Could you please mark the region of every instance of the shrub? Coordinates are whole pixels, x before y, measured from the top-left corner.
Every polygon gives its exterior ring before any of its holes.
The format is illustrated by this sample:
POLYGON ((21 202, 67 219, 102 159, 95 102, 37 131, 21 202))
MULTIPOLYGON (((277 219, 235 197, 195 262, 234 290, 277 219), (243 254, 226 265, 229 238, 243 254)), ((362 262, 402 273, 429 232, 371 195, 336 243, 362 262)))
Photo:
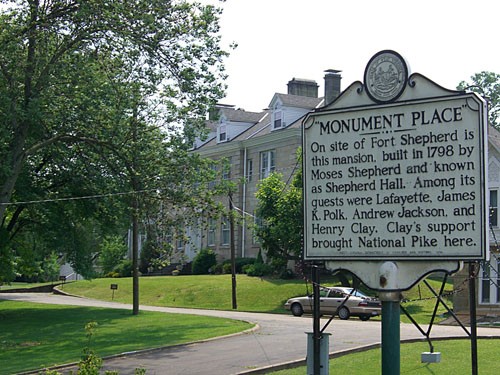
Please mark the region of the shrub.
POLYGON ((210 269, 212 269, 217 263, 216 259, 216 255, 213 250, 209 249, 202 249, 196 256, 193 261, 192 268, 192 274, 208 274, 210 269))
POLYGON ((118 263, 125 257, 127 251, 127 247, 124 240, 119 236, 107 236, 103 241, 101 245, 101 249, 99 257, 99 263, 102 268, 102 272, 105 274, 113 271, 118 263))
POLYGON ((256 263, 252 265, 248 265, 248 267, 246 267, 247 275, 250 276, 264 276, 272 274, 273 270, 272 266, 262 263, 256 263))
POLYGON ((232 271, 231 262, 224 262, 222 266, 222 270, 224 274, 228 274, 233 272, 232 271))
MULTIPOLYGON (((238 273, 245 273, 244 269, 245 269, 246 266, 256 263, 256 259, 254 258, 241 258, 241 257, 235 259, 235 268, 236 268, 235 272, 238 273)), ((225 260, 223 263, 223 273, 231 273, 231 260, 225 260)))
POLYGON ((113 271, 119 275, 118 277, 131 277, 133 272, 133 264, 131 260, 122 260, 115 268, 113 271))
POLYGON ((221 263, 216 264, 213 268, 212 266, 212 269, 214 274, 222 274, 224 272, 223 269, 223 264, 221 263))
POLYGON ((282 279, 293 279, 295 276, 294 272, 290 269, 285 269, 279 274, 279 278, 282 279))

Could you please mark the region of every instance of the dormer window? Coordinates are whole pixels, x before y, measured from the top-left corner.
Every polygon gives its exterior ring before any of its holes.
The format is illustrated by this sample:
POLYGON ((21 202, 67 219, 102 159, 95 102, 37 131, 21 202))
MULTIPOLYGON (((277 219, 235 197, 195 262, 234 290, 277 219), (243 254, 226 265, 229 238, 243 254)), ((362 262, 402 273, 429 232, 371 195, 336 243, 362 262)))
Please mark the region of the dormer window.
POLYGON ((221 125, 219 128, 219 136, 218 140, 219 142, 223 142, 227 141, 226 126, 227 125, 221 125))
POLYGON ((279 109, 275 109, 273 115, 274 116, 273 123, 273 129, 277 129, 282 128, 283 124, 282 117, 282 111, 279 109))

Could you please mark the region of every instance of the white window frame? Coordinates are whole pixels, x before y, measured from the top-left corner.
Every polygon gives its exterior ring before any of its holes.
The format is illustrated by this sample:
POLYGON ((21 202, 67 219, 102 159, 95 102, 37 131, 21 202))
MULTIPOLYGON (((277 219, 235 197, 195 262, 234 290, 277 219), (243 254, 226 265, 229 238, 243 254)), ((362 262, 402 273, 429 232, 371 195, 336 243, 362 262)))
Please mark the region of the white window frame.
POLYGON ((230 225, 228 217, 224 217, 221 221, 221 245, 225 246, 230 244, 230 225))
POLYGON ((276 156, 275 154, 275 150, 269 150, 260 153, 260 179, 263 179, 267 177, 274 171, 275 171, 275 160, 276 156))
POLYGON ((480 268, 479 281, 479 305, 496 305, 500 304, 500 288, 497 286, 500 285, 500 279, 499 275, 500 269, 500 261, 499 254, 495 254, 497 255, 492 255, 489 261, 489 266, 485 270, 482 264, 480 268))
POLYGON ((177 235, 176 238, 176 249, 177 251, 181 251, 184 250, 185 246, 185 243, 182 235, 177 235))
POLYGON ((498 227, 498 221, 499 207, 498 202, 499 204, 499 198, 498 189, 490 189, 489 192, 489 212, 490 226, 497 227, 498 227))
POLYGON ((226 142, 227 140, 227 126, 224 124, 219 126, 219 132, 218 141, 221 142, 226 142))
POLYGON ((246 162, 247 163, 246 170, 246 178, 247 182, 251 182, 252 181, 253 169, 253 160, 252 158, 248 158, 246 162))
POLYGON ((222 166, 222 179, 225 180, 229 180, 231 177, 231 171, 232 161, 232 157, 228 157, 230 158, 227 158, 227 163, 224 163, 222 166))
POLYGON ((273 113, 273 129, 280 129, 282 128, 284 124, 283 117, 283 111, 280 109, 275 109, 273 113))
POLYGON ((215 246, 216 242, 216 230, 217 224, 215 219, 211 218, 210 217, 208 221, 207 236, 207 246, 215 246))

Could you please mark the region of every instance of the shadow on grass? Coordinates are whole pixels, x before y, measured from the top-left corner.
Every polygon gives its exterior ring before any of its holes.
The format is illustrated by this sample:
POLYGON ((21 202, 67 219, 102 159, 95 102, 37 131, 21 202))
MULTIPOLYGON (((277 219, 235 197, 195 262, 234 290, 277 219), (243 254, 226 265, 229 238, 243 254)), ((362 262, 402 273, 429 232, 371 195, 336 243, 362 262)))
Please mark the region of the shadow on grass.
POLYGON ((98 326, 90 345, 100 356, 105 356, 135 350, 173 345, 236 332, 249 328, 246 323, 216 318, 142 311, 137 315, 133 315, 131 310, 35 304, 24 302, 0 300, 0 362, 2 366, 0 373, 15 373, 79 360, 83 349, 89 345, 85 332, 85 325, 90 322, 97 322, 98 326))

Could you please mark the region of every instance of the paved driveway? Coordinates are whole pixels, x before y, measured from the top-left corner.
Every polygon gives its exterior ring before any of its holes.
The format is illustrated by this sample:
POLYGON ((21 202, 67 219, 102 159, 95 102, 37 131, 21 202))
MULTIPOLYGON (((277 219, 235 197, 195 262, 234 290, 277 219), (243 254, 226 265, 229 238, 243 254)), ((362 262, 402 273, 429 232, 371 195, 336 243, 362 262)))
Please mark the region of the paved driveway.
MULTIPOLYGON (((305 332, 312 331, 312 317, 295 317, 287 315, 188 309, 141 306, 141 310, 195 314, 240 319, 258 324, 258 328, 248 333, 208 341, 141 353, 132 354, 105 360, 105 368, 119 371, 120 375, 133 374, 135 368, 147 368, 147 375, 199 375, 221 375, 240 374, 258 368, 304 359, 306 355, 307 344, 305 332)), ((330 333, 330 353, 380 343, 381 326, 379 321, 369 321, 363 322, 355 318, 345 321, 335 319, 324 332, 330 333)), ((0 298, 45 303, 132 309, 131 305, 93 300, 89 299, 38 293, 17 293, 15 294, 0 294, 0 298)), ((434 326, 432 337, 466 337, 465 332, 458 326, 434 326)), ((401 324, 401 340, 422 337, 419 332, 412 324, 401 324)), ((493 328, 478 328, 478 336, 500 336, 500 330, 493 328)), ((327 320, 321 320, 323 325, 327 320)), ((435 350, 440 350, 437 344, 435 350)))

